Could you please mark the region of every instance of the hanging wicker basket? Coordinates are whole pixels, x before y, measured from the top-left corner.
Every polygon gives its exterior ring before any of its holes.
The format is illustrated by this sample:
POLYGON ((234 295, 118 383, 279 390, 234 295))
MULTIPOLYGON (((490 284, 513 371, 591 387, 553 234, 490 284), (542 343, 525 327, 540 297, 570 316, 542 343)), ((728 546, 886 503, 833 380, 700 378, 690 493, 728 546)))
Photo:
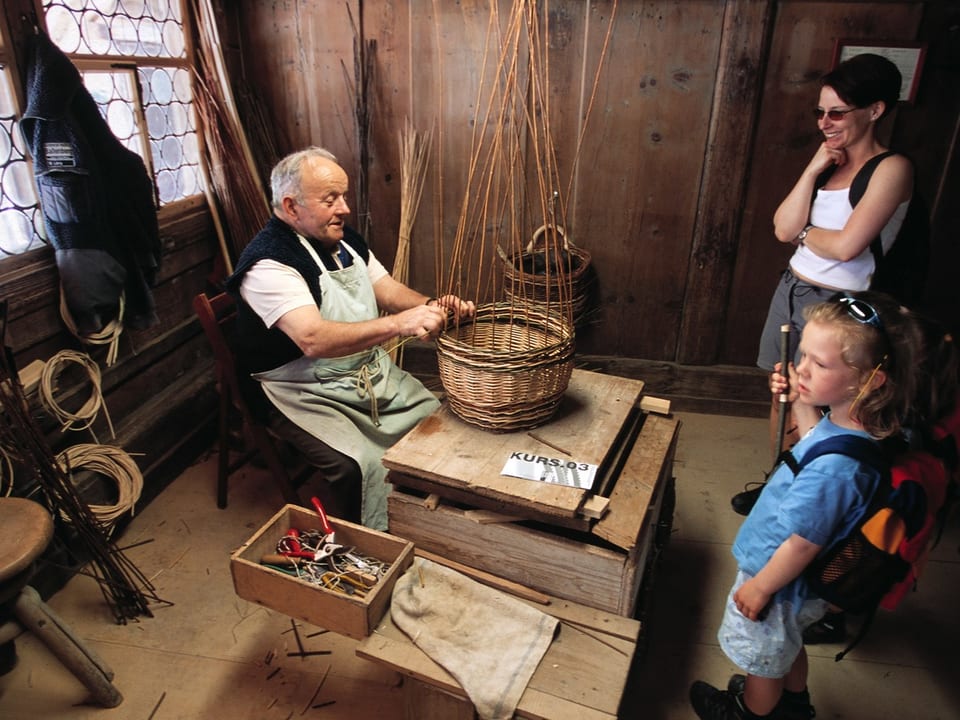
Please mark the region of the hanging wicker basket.
POLYGON ((451 410, 464 421, 488 430, 503 432, 535 427, 547 421, 555 412, 568 385, 573 366, 574 332, 567 319, 538 306, 526 305, 520 308, 504 302, 478 306, 474 320, 442 333, 437 342, 439 371, 451 410))
POLYGON ((562 227, 556 226, 555 231, 563 240, 563 248, 559 251, 544 247, 538 247, 550 226, 542 225, 534 234, 522 253, 509 255, 500 248, 498 254, 503 267, 505 294, 507 298, 539 303, 562 304, 571 308, 574 327, 580 327, 584 324, 592 295, 596 275, 591 266, 591 256, 589 252, 576 246, 566 235, 562 227))

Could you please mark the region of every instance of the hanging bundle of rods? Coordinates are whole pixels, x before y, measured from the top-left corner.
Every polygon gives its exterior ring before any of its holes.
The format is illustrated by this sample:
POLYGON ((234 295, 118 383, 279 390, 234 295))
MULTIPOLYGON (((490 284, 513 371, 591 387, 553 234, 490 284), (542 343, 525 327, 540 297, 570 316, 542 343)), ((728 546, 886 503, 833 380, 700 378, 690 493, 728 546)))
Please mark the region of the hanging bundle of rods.
POLYGON ((150 582, 126 556, 107 538, 103 529, 89 507, 79 496, 70 478, 69 469, 61 467, 31 413, 9 349, 0 348, 0 443, 22 469, 34 472, 50 511, 68 519, 71 532, 76 533, 75 550, 80 558, 89 562, 89 573, 97 582, 118 623, 123 624, 140 616, 151 616, 150 603, 159 601, 150 582))
MULTIPOLYGON (((256 235, 270 216, 269 202, 241 122, 228 79, 222 55, 215 16, 209 0, 193 0, 191 5, 196 35, 195 105, 198 112, 210 172, 208 192, 212 192, 224 215, 224 223, 218 224, 228 272, 232 270, 232 264, 250 239, 256 235)), ((218 207, 212 208, 216 222, 218 207)))
MULTIPOLYGON (((432 142, 433 129, 420 133, 415 128, 408 117, 403 130, 399 132, 401 191, 401 202, 397 249, 393 269, 391 274, 394 279, 405 284, 409 283, 409 264, 412 229, 418 212, 422 196, 426 174, 426 166, 432 142)), ((402 365, 402 345, 398 344, 389 350, 392 361, 402 365)))
MULTIPOLYGON (((570 248, 565 229, 567 210, 560 167, 551 129, 550 37, 549 8, 531 0, 513 0, 508 11, 502 14, 503 3, 491 2, 483 59, 481 63, 464 191, 449 260, 444 261, 442 244, 437 249, 438 295, 450 293, 463 297, 494 297, 494 302, 479 305, 475 317, 447 328, 437 341, 439 374, 454 413, 467 422, 498 432, 532 427, 547 421, 557 409, 571 376, 574 352, 574 266, 564 260, 570 248), (537 284, 527 280, 539 270, 518 262, 510 274, 494 272, 496 258, 519 258, 534 247, 543 257, 541 281, 552 291, 536 295, 537 284)), ((578 137, 567 195, 572 186, 586 122, 584 118, 578 137)), ((590 104, 596 92, 599 67, 590 104)))
MULTIPOLYGON (((492 2, 477 95, 465 189, 450 259, 438 265, 438 289, 441 293, 452 292, 463 297, 490 296, 507 300, 522 314, 527 303, 541 298, 525 297, 524 268, 518 268, 510 289, 499 286, 505 279, 492 271, 496 257, 520 257, 535 227, 542 225, 540 242, 545 258, 564 256, 569 238, 563 238, 567 215, 566 199, 572 190, 587 124, 595 99, 616 10, 614 2, 593 84, 578 130, 572 165, 561 171, 551 128, 552 102, 571 100, 551 94, 548 10, 530 0, 514 0, 505 14, 500 3, 492 2), (567 182, 560 176, 569 171, 567 182)), ((549 310, 571 319, 573 302, 569 273, 562 262, 547 267, 545 281, 559 289, 559 296, 548 300, 549 310)))

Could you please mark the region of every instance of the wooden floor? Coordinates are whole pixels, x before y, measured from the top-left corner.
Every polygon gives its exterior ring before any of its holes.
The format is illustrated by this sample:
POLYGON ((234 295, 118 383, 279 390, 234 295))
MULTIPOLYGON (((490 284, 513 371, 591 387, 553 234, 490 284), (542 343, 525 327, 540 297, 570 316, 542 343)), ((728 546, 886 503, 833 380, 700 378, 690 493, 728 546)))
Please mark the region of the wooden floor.
MULTIPOLYGON (((119 543, 155 586, 158 595, 170 604, 156 606, 153 617, 125 625, 115 624, 94 581, 79 575, 48 602, 113 669, 124 703, 111 710, 86 705, 87 691, 29 634, 16 640, 21 663, 0 681, 0 717, 5 720, 174 719, 283 720, 287 719, 398 720, 403 717, 401 677, 355 655, 357 642, 298 622, 297 633, 306 650, 330 653, 290 658, 298 647, 290 618, 239 599, 232 590, 228 556, 283 504, 278 493, 260 470, 248 466, 233 476, 228 509, 218 511, 215 504, 215 457, 202 458, 133 519, 119 543)), ((686 692, 695 678, 723 686, 734 669, 716 645, 716 630, 735 567, 729 549, 740 520, 729 508, 729 496, 767 470, 766 424, 757 419, 683 413, 676 461, 677 499, 673 535, 657 572, 646 622, 646 654, 636 660, 620 716, 628 720, 692 720, 686 692)), ((898 612, 879 616, 869 637, 840 664, 832 661, 838 646, 811 646, 810 691, 820 719, 868 720, 905 717, 921 720, 945 720, 960 717, 956 648, 960 646, 960 523, 955 517, 935 552, 920 589, 898 612)))

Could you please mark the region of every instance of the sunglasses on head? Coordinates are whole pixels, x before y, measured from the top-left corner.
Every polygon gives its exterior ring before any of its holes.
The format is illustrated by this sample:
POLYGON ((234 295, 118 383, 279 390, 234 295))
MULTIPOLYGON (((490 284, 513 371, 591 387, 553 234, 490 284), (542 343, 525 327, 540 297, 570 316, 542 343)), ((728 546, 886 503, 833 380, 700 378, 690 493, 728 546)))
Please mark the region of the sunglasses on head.
POLYGON ((832 121, 841 121, 848 113, 852 112, 859 108, 852 108, 844 110, 826 110, 819 108, 813 108, 813 114, 816 120, 821 120, 825 115, 832 121))
POLYGON ((845 295, 837 298, 836 302, 842 306, 846 311, 848 315, 858 322, 869 325, 882 332, 883 332, 883 326, 879 314, 873 306, 863 300, 845 295))

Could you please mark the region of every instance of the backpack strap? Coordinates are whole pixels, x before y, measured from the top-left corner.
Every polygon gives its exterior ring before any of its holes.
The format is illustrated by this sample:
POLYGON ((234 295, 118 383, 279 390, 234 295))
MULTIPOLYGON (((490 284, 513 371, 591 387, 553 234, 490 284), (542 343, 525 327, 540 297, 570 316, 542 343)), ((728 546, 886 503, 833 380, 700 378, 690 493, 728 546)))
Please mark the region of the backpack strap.
POLYGON ((810 447, 799 462, 789 449, 781 456, 790 469, 796 474, 815 459, 827 454, 840 454, 857 460, 869 466, 882 476, 889 471, 889 464, 880 446, 876 441, 858 436, 845 433, 824 439, 810 447))
POLYGON ((886 151, 869 159, 862 167, 854 178, 850 186, 849 199, 851 207, 855 207, 865 193, 872 175, 880 163, 886 158, 896 154, 892 151, 886 151))
MULTIPOLYGON (((869 159, 856 174, 851 184, 849 194, 849 200, 851 207, 855 207, 865 193, 872 175, 880 163, 886 158, 896 154, 892 151, 886 151, 869 159)), ((815 182, 814 193, 825 186, 836 170, 837 165, 831 165, 819 174, 815 182)))

